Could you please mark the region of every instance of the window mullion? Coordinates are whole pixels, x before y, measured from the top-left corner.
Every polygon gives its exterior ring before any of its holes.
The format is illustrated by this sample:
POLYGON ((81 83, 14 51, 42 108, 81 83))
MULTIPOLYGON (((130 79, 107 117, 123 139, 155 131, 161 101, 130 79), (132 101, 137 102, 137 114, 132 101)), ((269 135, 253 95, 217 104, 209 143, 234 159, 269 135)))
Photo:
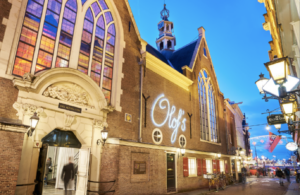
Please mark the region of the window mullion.
POLYGON ((62 25, 62 21, 64 16, 65 6, 68 0, 64 3, 62 3, 61 8, 60 16, 58 25, 57 30, 57 32, 54 48, 52 60, 52 63, 51 68, 55 68, 57 55, 58 53, 58 49, 60 38, 62 25))
POLYGON ((209 137, 208 141, 212 141, 211 138, 211 133, 210 128, 211 130, 210 119, 210 113, 209 98, 209 92, 208 85, 209 84, 205 83, 206 89, 205 88, 206 92, 206 99, 207 111, 207 115, 208 119, 207 117, 208 127, 209 137))
POLYGON ((93 30, 91 44, 90 49, 91 47, 90 52, 89 60, 88 69, 88 76, 91 76, 91 67, 93 59, 94 46, 95 38, 96 29, 97 23, 97 19, 95 18, 94 17, 93 30))
POLYGON ((106 23, 106 18, 104 13, 102 14, 103 16, 105 27, 105 33, 103 43, 103 57, 101 66, 101 70, 100 85, 100 89, 102 90, 103 83, 104 67, 106 55, 107 36, 108 26, 106 23))
POLYGON ((46 13, 48 5, 48 0, 45 0, 44 3, 44 5, 42 15, 40 20, 40 24, 37 36, 35 48, 33 57, 32 61, 31 70, 31 74, 35 74, 35 71, 37 59, 39 51, 39 48, 41 43, 41 39, 43 31, 43 27, 44 27, 46 13))

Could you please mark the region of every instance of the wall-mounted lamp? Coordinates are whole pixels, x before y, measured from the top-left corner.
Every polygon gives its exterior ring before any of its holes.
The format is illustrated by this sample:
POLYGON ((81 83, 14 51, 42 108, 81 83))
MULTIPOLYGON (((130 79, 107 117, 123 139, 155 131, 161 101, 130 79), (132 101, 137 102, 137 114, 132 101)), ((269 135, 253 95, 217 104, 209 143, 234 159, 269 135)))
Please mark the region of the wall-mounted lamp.
POLYGON ((180 149, 180 151, 183 157, 185 154, 185 148, 182 146, 180 149))
POLYGON ((34 114, 30 119, 30 123, 31 125, 29 131, 27 133, 28 136, 32 136, 33 133, 39 121, 39 116, 38 118, 36 111, 34 114))
POLYGON ((108 131, 105 126, 104 128, 101 132, 102 141, 101 139, 98 139, 97 141, 97 145, 100 145, 100 143, 103 143, 103 147, 104 146, 106 141, 108 137, 108 131))
POLYGON ((221 153, 218 153, 217 156, 219 160, 221 157, 221 153))
POLYGON ((279 59, 275 58, 274 60, 267 63, 265 63, 265 65, 271 76, 276 84, 280 84, 284 83, 287 79, 288 71, 288 66, 287 57, 284 57, 279 59))

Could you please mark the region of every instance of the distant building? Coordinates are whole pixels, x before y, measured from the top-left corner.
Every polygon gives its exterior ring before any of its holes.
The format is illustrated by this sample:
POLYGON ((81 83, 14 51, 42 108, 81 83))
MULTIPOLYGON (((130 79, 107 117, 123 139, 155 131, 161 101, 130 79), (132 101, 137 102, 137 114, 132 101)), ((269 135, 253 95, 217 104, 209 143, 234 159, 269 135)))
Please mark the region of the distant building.
MULTIPOLYGON (((274 60, 276 58, 288 57, 289 67, 287 71, 289 75, 300 78, 300 0, 281 0, 277 1, 273 0, 258 0, 258 2, 263 3, 266 8, 267 13, 263 15, 265 19, 263 26, 264 30, 269 31, 273 39, 269 43, 271 48, 268 52, 270 61, 274 60)), ((294 140, 298 145, 298 160, 300 160, 300 134, 297 130, 292 135, 294 140)), ((295 113, 297 122, 300 118, 300 113, 299 111, 295 113)), ((297 96, 298 108, 299 106, 300 98, 297 96)), ((296 129, 299 128, 298 124, 295 124, 296 129)))

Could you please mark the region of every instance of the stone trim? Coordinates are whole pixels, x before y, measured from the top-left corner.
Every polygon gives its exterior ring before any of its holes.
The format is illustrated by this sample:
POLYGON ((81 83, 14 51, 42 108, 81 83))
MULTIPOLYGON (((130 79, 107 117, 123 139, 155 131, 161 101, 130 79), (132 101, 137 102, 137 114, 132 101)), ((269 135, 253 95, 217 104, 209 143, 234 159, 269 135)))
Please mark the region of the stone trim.
MULTIPOLYGON (((169 153, 173 153, 178 154, 180 153, 180 148, 167 146, 163 146, 147 143, 139 143, 134 141, 126 140, 122 140, 119 138, 108 138, 106 142, 108 144, 112 144, 128 146, 144 148, 155 149, 160 150, 164 150, 169 153)), ((195 154, 199 154, 210 155, 214 156, 217 154, 219 154, 218 152, 208 152, 195 150, 185 149, 185 153, 195 154)), ((235 157, 235 155, 220 154, 224 157, 235 157)))
POLYGON ((0 130, 9 131, 22 133, 26 133, 28 130, 29 126, 24 125, 20 125, 8 124, 0 122, 0 130))

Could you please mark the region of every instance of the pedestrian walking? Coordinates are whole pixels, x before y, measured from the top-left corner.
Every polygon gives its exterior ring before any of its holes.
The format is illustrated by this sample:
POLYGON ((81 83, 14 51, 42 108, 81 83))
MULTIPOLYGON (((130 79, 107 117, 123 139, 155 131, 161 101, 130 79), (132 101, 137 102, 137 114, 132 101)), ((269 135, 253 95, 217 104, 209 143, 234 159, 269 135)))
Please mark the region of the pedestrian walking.
POLYGON ((65 195, 69 194, 68 193, 67 189, 68 187, 68 185, 71 179, 74 180, 74 174, 75 176, 74 169, 74 164, 72 162, 72 157, 69 157, 69 163, 64 166, 63 168, 61 177, 64 182, 65 191, 65 195))
POLYGON ((283 173, 280 168, 277 168, 276 173, 275 177, 276 175, 279 179, 279 182, 282 187, 283 185, 283 175, 284 177, 283 173))
POLYGON ((242 174, 242 181, 244 185, 246 183, 246 179, 247 169, 243 166, 241 170, 242 174))
POLYGON ((286 176, 288 182, 290 183, 290 170, 287 166, 284 170, 284 172, 286 176))
POLYGON ((51 169, 52 163, 51 157, 49 157, 46 161, 45 173, 44 178, 44 182, 45 180, 44 184, 47 185, 48 183, 48 178, 49 170, 51 169))

